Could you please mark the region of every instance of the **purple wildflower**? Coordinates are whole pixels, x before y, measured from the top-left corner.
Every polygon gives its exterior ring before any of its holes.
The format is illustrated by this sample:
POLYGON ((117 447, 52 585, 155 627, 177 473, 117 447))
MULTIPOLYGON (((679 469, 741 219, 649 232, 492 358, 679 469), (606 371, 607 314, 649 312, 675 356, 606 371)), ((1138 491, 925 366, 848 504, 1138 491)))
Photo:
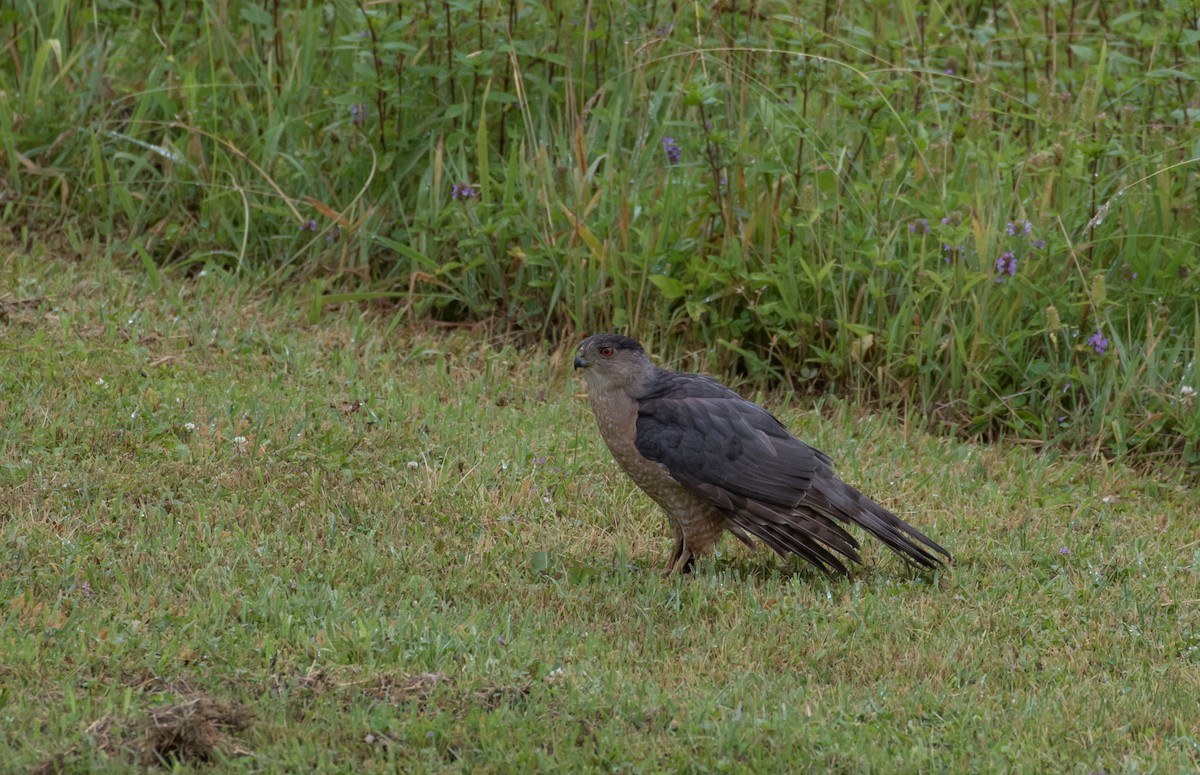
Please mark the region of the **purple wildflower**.
POLYGON ((931 232, 927 219, 922 218, 909 224, 909 233, 916 233, 919 228, 923 234, 928 234, 931 232))
POLYGON ((1006 232, 1008 236, 1017 236, 1018 230, 1026 236, 1028 236, 1032 233, 1033 226, 1031 222, 1027 220, 1022 221, 1011 221, 1006 224, 1006 232))
POLYGON ((944 225, 949 225, 950 221, 950 216, 948 215, 944 216, 941 220, 941 224, 944 225))
POLYGON ((319 226, 318 222, 314 219, 310 219, 304 222, 300 228, 300 231, 311 231, 315 232, 319 230, 319 226))
POLYGON ((350 108, 352 122, 357 126, 363 126, 366 117, 367 109, 366 104, 360 103, 351 104, 351 110, 350 108))
POLYGON ((1104 355, 1109 345, 1109 340, 1103 336, 1102 332, 1098 330, 1087 340, 1087 344, 1092 347, 1097 355, 1102 356, 1104 355))
POLYGON ((324 239, 326 243, 330 243, 337 239, 340 239, 342 232, 341 225, 336 225, 333 231, 327 232, 324 239))
POLYGON ((479 192, 478 187, 464 183, 456 183, 452 188, 451 197, 456 200, 465 200, 472 199, 478 196, 479 192))
POLYGON ((533 458, 532 463, 535 465, 544 465, 547 461, 547 457, 541 457, 533 458))
POLYGON ((1014 276, 1017 269, 1017 260, 1012 251, 1007 251, 997 259, 996 265, 999 276, 996 281, 1001 283, 1005 279, 1004 275, 1014 276))
POLYGON ((1064 546, 1059 550, 1059 554, 1063 556, 1067 556, 1071 555, 1071 551, 1068 547, 1064 546))
POLYGON ((1040 250, 1045 248, 1046 243, 1043 239, 1039 239, 1031 242, 1030 241, 1030 245, 1036 249, 1040 250))
POLYGON ((676 165, 680 163, 682 156, 682 150, 673 137, 668 136, 663 138, 662 142, 667 158, 669 164, 676 165))

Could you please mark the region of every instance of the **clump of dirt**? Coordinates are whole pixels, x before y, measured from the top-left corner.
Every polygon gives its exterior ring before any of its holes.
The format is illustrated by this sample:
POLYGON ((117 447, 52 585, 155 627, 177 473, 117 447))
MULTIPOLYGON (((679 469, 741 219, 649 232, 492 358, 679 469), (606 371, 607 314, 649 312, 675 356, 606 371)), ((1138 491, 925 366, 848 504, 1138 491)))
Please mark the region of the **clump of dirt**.
POLYGON ((232 735, 245 729, 250 721, 250 714, 245 707, 235 703, 225 703, 200 694, 181 702, 156 708, 150 712, 144 724, 140 747, 144 763, 172 766, 176 763, 211 762, 220 751, 223 755, 243 755, 251 753, 240 746, 232 735))
MULTIPOLYGON (((174 703, 160 706, 149 711, 143 719, 129 718, 120 719, 108 714, 89 725, 85 732, 91 743, 91 749, 110 757, 134 755, 140 757, 143 764, 171 768, 178 764, 191 764, 211 762, 219 756, 247 755, 251 752, 240 745, 234 735, 247 727, 251 720, 249 710, 240 704, 223 702, 201 694, 191 694, 174 703)), ((73 746, 67 750, 49 756, 32 770, 33 775, 55 775, 78 771, 79 746, 73 746)))

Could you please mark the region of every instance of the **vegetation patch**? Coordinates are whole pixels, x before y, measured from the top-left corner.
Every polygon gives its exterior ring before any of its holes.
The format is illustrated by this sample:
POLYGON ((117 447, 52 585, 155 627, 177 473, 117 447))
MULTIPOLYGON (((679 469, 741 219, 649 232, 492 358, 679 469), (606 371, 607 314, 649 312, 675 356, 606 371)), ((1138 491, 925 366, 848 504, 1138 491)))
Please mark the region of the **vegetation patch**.
MULTIPOLYGON (((177 265, 195 278, 221 272, 266 283, 318 279, 297 302, 312 319, 349 304, 388 305, 384 325, 478 325, 528 341, 574 342, 581 333, 620 329, 675 363, 898 411, 943 433, 1196 466, 1200 453, 1197 168, 1200 86, 1192 71, 1200 29, 1191 3, 1008 2, 937 5, 784 1, 757 5, 581 2, 441 3, 255 2, 94 2, 82 13, 71 0, 16 0, 0 15, 12 28, 11 55, 0 68, 0 198, 12 239, 24 251, 48 233, 62 237, 56 255, 121 257, 159 286, 161 266, 177 265)), ((16 284, 10 304, 37 296, 16 284)))

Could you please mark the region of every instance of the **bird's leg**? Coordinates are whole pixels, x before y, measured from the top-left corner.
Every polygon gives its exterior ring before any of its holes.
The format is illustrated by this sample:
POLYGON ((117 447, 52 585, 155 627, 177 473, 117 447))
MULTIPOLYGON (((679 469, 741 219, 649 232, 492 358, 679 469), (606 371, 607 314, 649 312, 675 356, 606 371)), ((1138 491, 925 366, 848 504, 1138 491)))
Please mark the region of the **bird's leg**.
POLYGON ((675 541, 673 550, 664 569, 665 575, 669 575, 678 561, 682 553, 683 547, 683 542, 681 538, 677 538, 675 541))
POLYGON ((690 573, 694 564, 694 555, 688 543, 682 524, 672 519, 671 524, 676 537, 674 548, 666 569, 663 575, 668 576, 678 573, 690 573))
POLYGON ((671 575, 677 573, 687 574, 693 570, 695 557, 694 553, 687 547, 686 541, 681 540, 679 544, 680 549, 675 557, 672 565, 666 575, 671 575))
POLYGON ((675 520, 669 520, 675 536, 675 541, 672 553, 663 571, 663 576, 669 576, 674 572, 684 551, 684 540, 682 528, 675 520))

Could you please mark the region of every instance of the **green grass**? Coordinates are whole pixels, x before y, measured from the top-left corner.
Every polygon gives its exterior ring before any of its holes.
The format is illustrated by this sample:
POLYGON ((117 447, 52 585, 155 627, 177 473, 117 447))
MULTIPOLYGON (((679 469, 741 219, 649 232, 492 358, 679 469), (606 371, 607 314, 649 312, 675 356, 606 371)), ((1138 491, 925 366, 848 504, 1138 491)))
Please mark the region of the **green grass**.
POLYGON ((1200 551, 1195 490, 1109 463, 935 437, 890 415, 858 412, 830 399, 806 411, 774 394, 764 398, 798 434, 835 457, 840 473, 955 552, 956 565, 933 578, 916 575, 875 543, 851 580, 829 580, 728 541, 689 578, 662 579, 654 570, 670 548, 661 516, 612 464, 570 370, 567 351, 501 346, 477 332, 434 334, 396 324, 395 306, 343 306, 313 323, 306 312, 311 285, 265 290, 216 268, 191 278, 174 269, 147 275, 90 253, 79 263, 8 246, 3 259, 0 331, 0 771, 58 763, 67 772, 133 772, 178 732, 191 755, 209 745, 223 772, 431 771, 692 771, 997 772, 1182 772, 1200 768, 1200 551))
POLYGON ((511 0, 507 3, 197 0, 12 0, 0 13, 11 44, 0 59, 0 208, 20 240, 48 230, 144 262, 324 280, 311 309, 349 299, 398 298, 411 319, 492 324, 561 344, 586 331, 621 329, 676 357, 703 349, 705 366, 813 395, 834 394, 928 420, 936 431, 1138 457, 1156 466, 1200 464, 1200 402, 1184 400, 1200 379, 1194 364, 1200 351, 1200 218, 1196 218, 1200 85, 1193 71, 1200 40, 1195 2, 1124 2, 834 3, 812 0, 698 3, 511 0), (679 164, 668 163, 665 139, 679 146, 679 164), (464 183, 473 185, 476 197, 453 199, 464 183), (1109 341, 1102 354, 1087 344, 1094 335, 1109 341))

